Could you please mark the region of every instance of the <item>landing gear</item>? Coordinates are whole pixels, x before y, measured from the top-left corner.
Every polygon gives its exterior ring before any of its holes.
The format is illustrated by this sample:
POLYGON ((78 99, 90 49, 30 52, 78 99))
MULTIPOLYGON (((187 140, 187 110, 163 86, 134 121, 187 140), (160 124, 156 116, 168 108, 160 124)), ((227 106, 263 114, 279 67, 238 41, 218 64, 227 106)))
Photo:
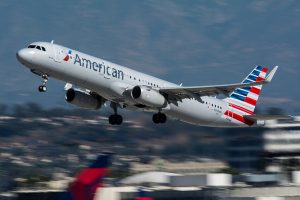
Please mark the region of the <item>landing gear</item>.
POLYGON ((111 108, 113 108, 115 114, 109 116, 109 123, 112 125, 121 125, 123 121, 123 117, 121 115, 117 114, 117 106, 119 105, 115 104, 117 103, 111 102, 111 108))
POLYGON ((153 115, 152 119, 155 124, 162 123, 162 124, 166 122, 167 120, 167 118, 165 114, 159 112, 159 113, 153 115))
POLYGON ((109 123, 112 125, 118 125, 122 124, 123 120, 123 117, 121 115, 115 114, 114 115, 110 115, 109 118, 109 123))
POLYGON ((41 92, 46 92, 47 88, 45 85, 41 85, 38 87, 38 91, 41 92))
POLYGON ((48 76, 46 75, 42 75, 43 81, 42 85, 39 86, 38 89, 39 92, 46 92, 47 90, 47 86, 46 85, 48 80, 48 76))

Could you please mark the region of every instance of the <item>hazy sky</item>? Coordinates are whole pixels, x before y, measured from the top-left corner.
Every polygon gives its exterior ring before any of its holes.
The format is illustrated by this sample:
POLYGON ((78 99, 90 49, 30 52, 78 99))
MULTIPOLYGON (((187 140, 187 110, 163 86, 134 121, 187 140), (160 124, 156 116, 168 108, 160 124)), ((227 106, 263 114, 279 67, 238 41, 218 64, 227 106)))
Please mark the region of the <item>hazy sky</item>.
POLYGON ((37 92, 37 86, 41 83, 41 78, 32 74, 18 63, 15 57, 16 51, 35 41, 49 41, 53 39, 56 43, 145 72, 176 83, 182 83, 186 86, 232 83, 239 82, 257 65, 272 67, 279 64, 279 70, 271 83, 263 88, 262 98, 258 101, 261 107, 266 105, 280 107, 290 112, 300 113, 300 79, 300 55, 300 1, 295 0, 261 1, 220 0, 210 1, 144 1, 136 0, 104 1, 68 0, 64 1, 0 0, 0 47, 0 78, 2 82, 0 92, 0 103, 11 104, 27 102, 36 102, 48 107, 57 106, 69 106, 64 101, 63 82, 50 79, 47 93, 41 94, 37 92))

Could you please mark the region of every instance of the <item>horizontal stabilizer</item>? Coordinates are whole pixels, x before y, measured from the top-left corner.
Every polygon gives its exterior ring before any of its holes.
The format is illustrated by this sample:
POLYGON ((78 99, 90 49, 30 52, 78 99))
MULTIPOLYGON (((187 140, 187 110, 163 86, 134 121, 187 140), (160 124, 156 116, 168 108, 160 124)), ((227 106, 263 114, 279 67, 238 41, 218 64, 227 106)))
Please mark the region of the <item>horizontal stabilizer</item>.
POLYGON ((263 120, 282 120, 287 119, 285 120, 292 119, 293 119, 293 117, 288 115, 259 115, 253 114, 255 115, 244 115, 243 117, 248 120, 254 121, 263 120))

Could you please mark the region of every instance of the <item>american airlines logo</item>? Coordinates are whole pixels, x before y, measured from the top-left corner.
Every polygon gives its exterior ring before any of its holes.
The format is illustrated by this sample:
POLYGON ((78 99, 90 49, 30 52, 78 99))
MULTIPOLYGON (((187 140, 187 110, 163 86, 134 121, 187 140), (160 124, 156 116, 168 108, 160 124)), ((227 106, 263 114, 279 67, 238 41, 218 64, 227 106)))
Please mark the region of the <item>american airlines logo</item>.
POLYGON ((85 58, 81 58, 77 53, 73 64, 78 64, 79 66, 84 67, 87 69, 93 70, 93 71, 101 73, 105 75, 106 75, 123 80, 124 78, 124 74, 122 70, 119 70, 104 64, 104 62, 100 63, 95 62, 85 58))
POLYGON ((69 50, 67 55, 66 56, 63 60, 66 61, 68 61, 72 53, 72 50, 69 50))

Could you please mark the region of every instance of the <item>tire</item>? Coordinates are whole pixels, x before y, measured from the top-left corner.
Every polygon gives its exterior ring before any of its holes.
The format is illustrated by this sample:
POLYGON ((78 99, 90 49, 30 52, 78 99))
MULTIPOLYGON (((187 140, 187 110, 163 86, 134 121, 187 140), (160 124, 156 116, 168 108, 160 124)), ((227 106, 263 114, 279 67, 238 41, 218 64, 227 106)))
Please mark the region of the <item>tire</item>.
POLYGON ((159 114, 153 114, 152 121, 156 124, 160 123, 160 121, 159 114))
POLYGON ((116 124, 116 119, 115 115, 110 115, 109 118, 109 124, 114 125, 116 124))
POLYGON ((47 86, 41 85, 38 87, 38 91, 41 92, 46 92, 47 88, 45 87, 47 86))
POLYGON ((123 121, 123 117, 120 115, 115 115, 116 120, 116 124, 119 125, 121 125, 123 121))
POLYGON ((159 113, 159 121, 160 123, 164 123, 168 120, 167 119, 166 115, 161 113, 160 115, 159 113))

